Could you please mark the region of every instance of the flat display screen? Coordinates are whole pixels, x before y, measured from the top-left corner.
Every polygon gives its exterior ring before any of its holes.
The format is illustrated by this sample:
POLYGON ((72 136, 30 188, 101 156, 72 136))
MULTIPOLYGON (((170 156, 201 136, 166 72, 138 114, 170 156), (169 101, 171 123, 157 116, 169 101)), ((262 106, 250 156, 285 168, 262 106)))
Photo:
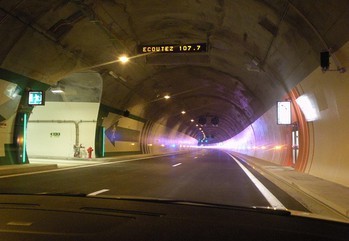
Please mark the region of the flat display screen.
POLYGON ((44 92, 42 91, 34 90, 30 90, 28 93, 28 105, 44 105, 45 103, 44 92))
POLYGON ((207 52, 207 44, 205 43, 195 43, 193 44, 174 44, 162 45, 164 44, 158 45, 142 45, 138 46, 138 52, 139 54, 152 53, 188 53, 203 52, 207 52))
POLYGON ((281 102, 277 102, 277 124, 284 125, 288 125, 292 123, 291 112, 291 102, 289 101, 279 101, 281 102))

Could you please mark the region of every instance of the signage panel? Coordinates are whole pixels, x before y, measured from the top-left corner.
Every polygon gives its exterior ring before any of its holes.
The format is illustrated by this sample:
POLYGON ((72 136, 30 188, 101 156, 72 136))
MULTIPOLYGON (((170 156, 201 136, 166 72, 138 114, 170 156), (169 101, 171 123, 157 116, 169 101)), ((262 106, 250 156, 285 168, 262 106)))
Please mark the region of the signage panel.
POLYGON ((195 43, 193 44, 177 44, 157 45, 142 45, 138 46, 138 54, 153 53, 188 53, 207 52, 207 44, 205 43, 195 43))
POLYGON ((45 103, 44 96, 44 92, 42 91, 30 90, 28 93, 28 105, 34 105, 32 106, 39 105, 44 105, 45 103))
POLYGON ((279 101, 281 102, 277 102, 277 124, 284 125, 288 125, 292 123, 291 112, 291 102, 289 101, 279 101))

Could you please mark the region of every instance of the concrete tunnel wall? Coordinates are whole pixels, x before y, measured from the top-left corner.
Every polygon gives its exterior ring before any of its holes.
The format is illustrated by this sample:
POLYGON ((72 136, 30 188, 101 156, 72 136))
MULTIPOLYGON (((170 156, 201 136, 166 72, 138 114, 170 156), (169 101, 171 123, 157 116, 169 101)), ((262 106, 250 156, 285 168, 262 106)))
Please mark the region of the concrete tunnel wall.
MULTIPOLYGON (((116 133, 122 132, 123 136, 119 136, 114 139, 105 138, 105 156, 113 156, 129 154, 153 154, 173 152, 183 150, 189 145, 195 145, 197 140, 177 131, 155 123, 145 124, 127 117, 118 116, 117 124, 116 125, 117 129, 112 126, 108 126, 108 121, 105 122, 105 128, 116 129, 116 133)), ((29 123, 28 142, 27 144, 29 160, 31 156, 68 157, 73 157, 72 147, 74 142, 73 134, 76 132, 72 126, 64 125, 64 129, 61 124, 35 123, 29 123), (60 144, 59 139, 62 141, 65 134, 67 134, 69 141, 68 145, 60 144), (60 132, 60 137, 49 137, 53 131, 60 132), (49 142, 50 139, 54 139, 54 141, 49 142), (61 145, 55 147, 51 145, 61 145), (30 142, 34 140, 35 144, 30 142)), ((9 157, 6 152, 6 145, 11 145, 13 140, 13 134, 15 114, 10 118, 2 122, 2 126, 0 130, 1 160, 0 164, 13 164, 13 160, 9 160, 9 157)), ((86 129, 82 129, 80 134, 84 136, 88 135, 90 138, 83 138, 84 142, 93 147, 95 128, 90 128, 86 129), (89 136, 86 131, 90 131, 89 136)))
MULTIPOLYGON (((64 102, 46 102, 44 106, 40 106, 34 107, 28 121, 27 130, 27 153, 29 157, 74 157, 74 145, 83 145, 86 149, 91 146, 94 150, 96 122, 99 107, 99 103, 64 102)), ((94 157, 94 151, 91 156, 94 157)))
MULTIPOLYGON (((344 74, 337 71, 329 71, 323 72, 320 67, 316 69, 310 74, 292 90, 288 98, 291 99, 293 107, 293 121, 298 121, 300 136, 299 156, 297 161, 294 165, 291 160, 292 156, 292 138, 291 134, 292 130, 292 126, 281 126, 276 124, 276 106, 273 107, 246 129, 227 143, 236 151, 244 154, 283 165, 294 166, 296 170, 310 174, 345 186, 349 186, 349 136, 348 128, 349 118, 349 74, 348 70, 349 62, 349 41, 338 51, 334 54, 342 65, 348 69, 344 74), (311 96, 317 110, 318 118, 307 123, 303 115, 299 110, 296 100, 297 96, 307 95, 311 96)), ((332 57, 331 60, 330 70, 336 70, 336 66, 332 57)))
MULTIPOLYGON (((177 131, 176 129, 170 129, 162 125, 148 121, 133 115, 126 117, 117 113, 110 111, 103 119, 102 125, 105 129, 105 156, 112 156, 128 154, 155 154, 173 152, 183 150, 187 148, 186 146, 197 144, 197 140, 182 133, 177 131)), ((129 112, 134 113, 133 109, 129 112)))
MULTIPOLYGON (((195 145, 197 140, 182 133, 159 124, 150 122, 141 118, 133 116, 127 117, 118 114, 123 111, 117 110, 116 113, 110 112, 103 119, 102 125, 105 129, 105 151, 104 156, 113 156, 131 154, 154 154, 174 152, 184 150, 190 145, 195 145), (116 138, 110 138, 114 133, 116 138)), ((72 147, 75 140, 74 136, 75 132, 73 125, 63 125, 60 123, 34 123, 28 122, 27 144, 29 161, 31 156, 35 157, 39 156, 54 157, 74 157, 72 147), (57 131, 62 135, 52 137, 49 135, 57 131), (61 140, 65 142, 60 144, 61 140), (61 145, 56 147, 54 145, 61 145)), ((47 102, 48 106, 54 105, 49 113, 45 112, 46 107, 34 107, 32 116, 28 121, 39 120, 63 120, 72 119, 74 115, 78 123, 81 119, 89 115, 88 120, 98 119, 95 108, 89 113, 92 108, 82 108, 81 106, 97 105, 94 103, 53 103, 47 102), (67 112, 62 114, 62 108, 67 108, 67 112), (37 112, 42 114, 38 118, 37 112), (57 106, 61 105, 60 110, 57 106), (79 112, 74 114, 77 109, 79 112)), ((18 100, 17 105, 13 105, 12 115, 7 119, 1 122, 0 135, 0 165, 18 163, 10 155, 8 150, 14 141, 14 134, 16 111, 18 107, 18 100)), ((80 140, 86 145, 95 148, 93 144, 95 141, 96 123, 91 123, 94 127, 90 126, 86 129, 81 127, 80 140)))
MULTIPOLYGON (((58 81, 92 64, 85 62, 80 54, 73 50, 65 48, 52 41, 39 31, 28 28, 20 34, 22 35, 6 54, 6 58, 2 60, 0 68, 0 113, 1 117, 0 136, 0 165, 17 163, 12 156, 16 150, 14 136, 16 113, 21 106, 20 101, 21 95, 13 100, 4 94, 10 84, 18 84, 22 89, 35 87, 38 88, 55 84, 58 81)), ((161 145, 152 144, 162 141, 170 143, 170 140, 184 140, 188 143, 196 144, 196 140, 188 136, 186 136, 174 129, 170 130, 163 126, 153 123, 146 125, 146 129, 137 129, 141 133, 135 145, 131 144, 135 142, 120 141, 114 146, 106 139, 106 152, 110 155, 116 155, 130 153, 158 153, 171 152, 180 149, 165 147, 161 145)), ((131 130, 134 130, 133 122, 132 118, 123 117, 121 122, 123 126, 131 126, 131 130)), ((130 113, 141 118, 142 114, 142 108, 130 108, 130 113)), ((134 95, 135 102, 139 103, 139 97, 134 95)))

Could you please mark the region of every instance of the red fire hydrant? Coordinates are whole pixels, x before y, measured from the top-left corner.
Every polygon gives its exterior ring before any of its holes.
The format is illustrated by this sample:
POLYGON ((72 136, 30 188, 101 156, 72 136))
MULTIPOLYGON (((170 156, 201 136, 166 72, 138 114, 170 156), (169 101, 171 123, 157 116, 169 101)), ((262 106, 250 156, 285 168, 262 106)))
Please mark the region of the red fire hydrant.
POLYGON ((92 156, 93 148, 91 147, 90 146, 87 150, 88 154, 88 158, 91 158, 92 156))

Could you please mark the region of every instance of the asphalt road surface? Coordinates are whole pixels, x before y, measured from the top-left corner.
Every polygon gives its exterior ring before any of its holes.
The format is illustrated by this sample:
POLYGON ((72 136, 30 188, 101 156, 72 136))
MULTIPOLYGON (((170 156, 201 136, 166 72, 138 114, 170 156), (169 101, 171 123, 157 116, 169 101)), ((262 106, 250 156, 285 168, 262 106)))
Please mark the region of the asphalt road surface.
POLYGON ((113 162, 103 163, 89 167, 71 169, 27 175, 22 175, 0 179, 0 193, 57 193, 78 194, 107 195, 141 197, 161 198, 204 202, 244 206, 272 206, 243 169, 241 165, 248 169, 254 177, 262 183, 286 208, 307 211, 302 205, 240 160, 240 165, 230 156, 224 152, 216 150, 197 150, 189 153, 139 160, 132 160, 125 162, 113 162))

